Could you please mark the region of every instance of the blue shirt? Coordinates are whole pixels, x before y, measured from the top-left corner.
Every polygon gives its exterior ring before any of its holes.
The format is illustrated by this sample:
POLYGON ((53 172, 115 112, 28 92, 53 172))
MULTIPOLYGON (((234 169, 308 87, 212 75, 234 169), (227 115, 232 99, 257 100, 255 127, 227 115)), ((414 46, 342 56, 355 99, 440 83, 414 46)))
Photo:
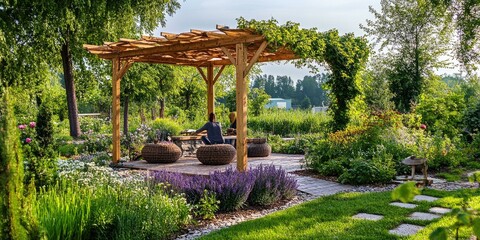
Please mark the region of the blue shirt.
POLYGON ((220 124, 217 122, 207 122, 204 126, 197 130, 197 132, 200 132, 206 130, 207 132, 207 137, 211 143, 212 142, 214 144, 222 144, 224 143, 224 139, 222 135, 222 130, 220 124))

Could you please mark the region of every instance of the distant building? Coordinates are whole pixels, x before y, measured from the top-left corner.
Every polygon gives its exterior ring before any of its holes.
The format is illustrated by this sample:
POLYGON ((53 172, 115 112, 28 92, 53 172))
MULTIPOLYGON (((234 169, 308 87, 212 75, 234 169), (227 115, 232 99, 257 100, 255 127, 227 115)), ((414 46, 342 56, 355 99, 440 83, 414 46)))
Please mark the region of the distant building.
POLYGON ((312 107, 312 113, 316 113, 325 112, 328 110, 328 106, 323 106, 321 107, 312 107))
POLYGON ((291 103, 291 99, 275 98, 270 98, 268 103, 265 106, 265 108, 275 108, 286 109, 288 110, 292 108, 291 103))

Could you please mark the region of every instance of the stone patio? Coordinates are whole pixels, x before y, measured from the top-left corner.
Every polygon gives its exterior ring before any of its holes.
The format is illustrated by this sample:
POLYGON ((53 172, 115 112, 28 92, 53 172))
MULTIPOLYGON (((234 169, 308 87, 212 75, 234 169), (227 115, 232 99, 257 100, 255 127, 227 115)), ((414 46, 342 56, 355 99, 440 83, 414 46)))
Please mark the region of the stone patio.
MULTIPOLYGON (((205 165, 199 162, 195 157, 190 156, 186 156, 180 158, 176 163, 158 164, 148 163, 144 160, 128 162, 123 162, 118 165, 119 167, 135 169, 152 170, 152 171, 159 170, 165 170, 173 172, 177 172, 186 174, 207 175, 216 171, 221 171, 231 167, 236 168, 236 160, 227 165, 205 165)), ((267 165, 272 164, 285 170, 291 172, 302 169, 302 165, 304 165, 304 155, 282 154, 273 153, 267 157, 248 157, 248 167, 254 167, 262 164, 267 165)))

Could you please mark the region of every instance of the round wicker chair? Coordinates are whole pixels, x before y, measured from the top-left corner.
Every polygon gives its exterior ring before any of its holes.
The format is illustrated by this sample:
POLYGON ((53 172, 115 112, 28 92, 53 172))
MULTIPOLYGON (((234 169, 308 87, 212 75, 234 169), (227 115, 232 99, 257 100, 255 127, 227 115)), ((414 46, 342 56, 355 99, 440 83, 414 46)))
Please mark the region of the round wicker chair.
POLYGON ((141 151, 142 157, 145 160, 149 163, 172 163, 177 161, 180 157, 182 152, 180 148, 176 144, 170 143, 164 143, 160 143, 152 144, 146 144, 141 151))
POLYGON ((264 138, 256 138, 252 139, 247 139, 248 146, 247 149, 247 156, 250 157, 266 157, 270 155, 271 153, 271 147, 270 145, 266 143, 266 139, 264 138))
POLYGON ((197 159, 202 163, 206 165, 222 165, 231 163, 234 159, 236 154, 236 150, 232 145, 228 144, 218 144, 214 145, 203 145, 199 147, 196 153, 197 159))

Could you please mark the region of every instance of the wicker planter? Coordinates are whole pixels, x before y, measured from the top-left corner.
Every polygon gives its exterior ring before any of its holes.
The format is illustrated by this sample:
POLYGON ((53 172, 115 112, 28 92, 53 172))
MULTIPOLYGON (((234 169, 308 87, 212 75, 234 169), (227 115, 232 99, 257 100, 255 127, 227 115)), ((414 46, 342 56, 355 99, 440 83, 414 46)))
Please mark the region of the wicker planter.
POLYGON ((228 144, 219 144, 215 145, 204 145, 199 147, 196 153, 198 160, 202 163, 206 165, 222 165, 231 163, 234 159, 236 154, 236 150, 232 145, 228 144))
POLYGON ((267 139, 265 138, 250 138, 246 140, 248 145, 247 150, 248 148, 247 155, 249 157, 266 157, 270 155, 271 153, 271 146, 267 144, 267 139))
POLYGON ((247 141, 247 143, 262 144, 266 143, 266 140, 268 139, 264 138, 248 138, 247 141))
POLYGON ((181 154, 181 149, 176 145, 172 143, 158 143, 156 144, 147 144, 143 147, 142 152, 142 158, 149 163, 171 163, 176 162, 180 158, 181 154))

